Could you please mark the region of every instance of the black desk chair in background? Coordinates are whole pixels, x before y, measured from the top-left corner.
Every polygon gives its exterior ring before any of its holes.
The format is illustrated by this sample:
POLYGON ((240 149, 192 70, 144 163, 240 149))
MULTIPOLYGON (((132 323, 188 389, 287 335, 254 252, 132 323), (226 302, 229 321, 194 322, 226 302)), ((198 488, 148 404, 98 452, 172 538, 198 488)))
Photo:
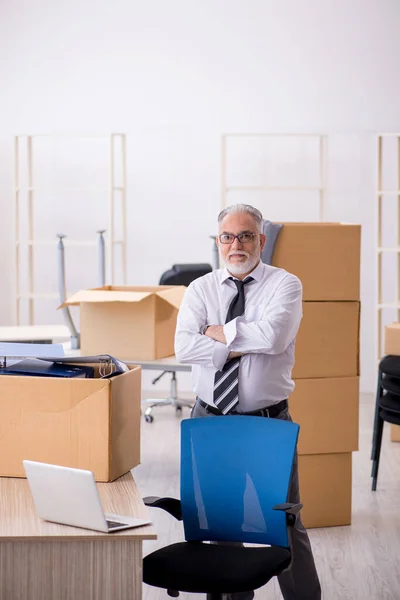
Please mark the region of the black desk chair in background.
POLYGON ((196 279, 212 271, 211 265, 204 263, 197 264, 177 264, 167 271, 163 273, 159 281, 159 285, 182 285, 187 286, 196 279))
MULTIPOLYGON (((177 264, 167 271, 163 273, 159 281, 159 285, 181 285, 188 286, 192 281, 212 271, 211 265, 204 263, 198 264, 177 264)), ((178 413, 182 411, 182 406, 192 406, 192 402, 178 398, 176 371, 172 367, 165 370, 152 381, 153 386, 166 374, 171 373, 170 392, 168 398, 150 398, 143 401, 147 406, 144 414, 146 421, 151 423, 154 419, 152 414, 152 410, 155 406, 166 405, 173 405, 178 413)))
POLYGON ((400 356, 395 356, 387 355, 380 362, 378 376, 378 383, 376 399, 373 436, 372 445, 372 453, 371 458, 373 462, 372 471, 372 491, 376 491, 384 423, 385 421, 392 424, 400 425, 400 356))

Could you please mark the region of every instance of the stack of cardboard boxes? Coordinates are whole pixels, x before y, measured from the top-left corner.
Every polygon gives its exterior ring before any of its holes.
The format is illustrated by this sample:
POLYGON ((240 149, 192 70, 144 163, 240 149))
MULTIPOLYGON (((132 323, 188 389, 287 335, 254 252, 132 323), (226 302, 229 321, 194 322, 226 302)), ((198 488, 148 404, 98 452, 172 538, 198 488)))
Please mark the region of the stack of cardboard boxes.
POLYGON ((298 448, 301 497, 303 505, 302 516, 305 527, 319 527, 351 524, 352 451, 358 450, 359 369, 359 333, 360 311, 359 293, 360 269, 360 226, 335 223, 288 223, 281 229, 274 255, 273 264, 297 275, 303 283, 303 318, 297 338, 293 376, 297 387, 289 400, 292 419, 301 425, 298 448))

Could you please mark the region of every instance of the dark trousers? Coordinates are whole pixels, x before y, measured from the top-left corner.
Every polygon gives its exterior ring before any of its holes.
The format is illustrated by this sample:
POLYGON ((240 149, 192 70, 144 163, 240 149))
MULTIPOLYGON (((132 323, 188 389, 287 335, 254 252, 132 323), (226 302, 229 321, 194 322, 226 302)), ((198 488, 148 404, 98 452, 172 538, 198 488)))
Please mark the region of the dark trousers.
MULTIPOLYGON (((283 572, 278 578, 279 583, 284 600, 321 600, 321 589, 318 576, 315 565, 310 542, 307 532, 302 523, 300 514, 292 531, 292 554, 293 558, 290 568, 283 572)), ((294 503, 300 503, 300 498, 298 472, 298 461, 296 452, 289 488, 288 501, 294 503)), ((197 402, 191 412, 191 417, 197 417, 214 416, 197 402)), ((288 410, 282 410, 275 418, 292 421, 288 410)), ((227 598, 233 599, 244 598, 244 595, 231 594, 227 598)))

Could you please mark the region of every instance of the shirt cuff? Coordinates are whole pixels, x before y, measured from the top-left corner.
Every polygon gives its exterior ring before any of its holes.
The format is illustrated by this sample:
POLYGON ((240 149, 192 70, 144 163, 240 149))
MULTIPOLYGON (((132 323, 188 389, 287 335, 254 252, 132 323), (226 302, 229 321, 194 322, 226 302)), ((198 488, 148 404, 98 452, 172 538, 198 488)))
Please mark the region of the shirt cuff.
POLYGON ((236 317, 236 318, 230 321, 223 326, 223 329, 226 340, 226 345, 229 347, 232 343, 236 337, 237 333, 237 325, 238 317, 236 317))
POLYGON ((228 347, 224 344, 220 342, 215 341, 213 352, 213 357, 212 359, 214 366, 217 370, 222 370, 222 369, 226 362, 230 351, 228 347))

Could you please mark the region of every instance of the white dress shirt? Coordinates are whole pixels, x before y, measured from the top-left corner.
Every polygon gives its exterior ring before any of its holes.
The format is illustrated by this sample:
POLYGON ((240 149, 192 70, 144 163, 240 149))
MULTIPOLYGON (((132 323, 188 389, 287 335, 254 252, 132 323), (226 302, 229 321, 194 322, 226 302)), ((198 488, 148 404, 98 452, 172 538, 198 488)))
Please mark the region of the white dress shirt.
POLYGON ((213 406, 213 390, 215 373, 223 367, 231 351, 242 353, 239 370, 239 403, 236 410, 240 412, 250 412, 276 403, 288 397, 294 388, 291 372, 294 364, 294 353, 295 339, 302 316, 302 285, 298 278, 284 270, 261 263, 249 274, 254 280, 245 285, 245 314, 225 324, 226 315, 232 299, 237 293, 237 288, 227 269, 218 269, 192 282, 186 291, 179 311, 175 339, 175 351, 178 362, 192 364, 193 390, 200 399, 213 406), (226 339, 226 345, 199 333, 204 325, 222 325, 226 339))

